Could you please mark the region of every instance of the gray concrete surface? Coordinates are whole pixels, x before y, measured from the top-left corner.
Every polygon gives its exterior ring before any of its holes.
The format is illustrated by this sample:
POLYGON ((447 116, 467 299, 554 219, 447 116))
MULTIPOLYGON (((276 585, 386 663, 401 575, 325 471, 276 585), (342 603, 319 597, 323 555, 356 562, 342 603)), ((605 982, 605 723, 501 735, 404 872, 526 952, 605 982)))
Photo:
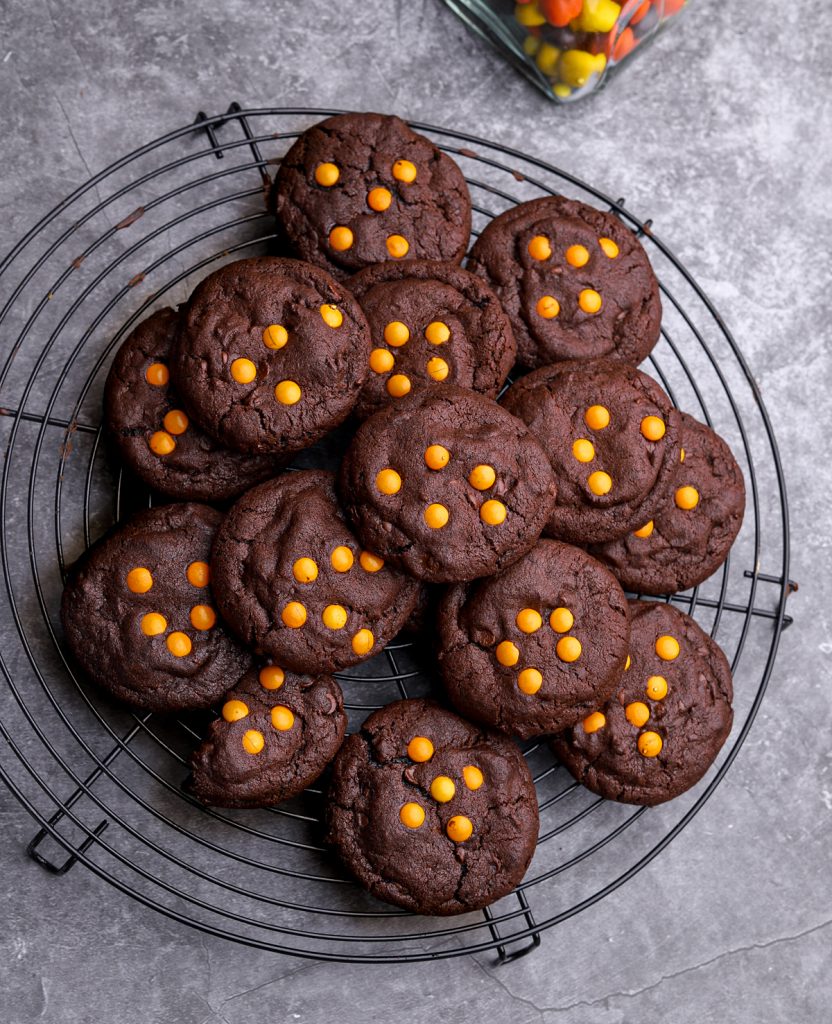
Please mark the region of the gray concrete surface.
POLYGON ((0 117, 3 250, 56 201, 120 153, 192 118, 196 110, 223 111, 231 98, 251 106, 271 104, 375 108, 471 131, 548 158, 618 195, 654 223, 720 305, 762 388, 783 453, 793 516, 793 575, 801 584, 766 701, 747 742, 722 786, 686 831, 651 865, 607 899, 550 932, 536 955, 497 969, 488 956, 393 968, 327 965, 258 952, 199 935, 143 908, 81 868, 55 880, 23 856, 32 821, 13 799, 0 793, 0 1020, 10 1023, 233 1024, 267 1021, 369 1020, 597 1024, 658 1020, 674 1024, 821 1022, 829 1019, 832 903, 828 881, 832 831, 830 491, 831 363, 828 306, 832 220, 832 66, 825 41, 832 30, 832 11, 823 5, 694 1, 681 24, 593 101, 567 111, 555 110, 435 0, 365 3, 160 0, 0 0, 0 117))

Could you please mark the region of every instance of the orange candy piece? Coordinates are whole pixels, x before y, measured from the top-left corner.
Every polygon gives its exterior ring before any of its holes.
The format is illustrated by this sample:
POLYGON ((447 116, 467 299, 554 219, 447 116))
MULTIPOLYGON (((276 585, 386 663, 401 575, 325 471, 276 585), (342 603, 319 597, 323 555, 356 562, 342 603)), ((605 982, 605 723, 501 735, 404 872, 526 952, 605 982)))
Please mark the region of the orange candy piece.
POLYGON ((280 688, 283 684, 285 680, 285 673, 283 669, 274 665, 270 665, 262 668, 259 673, 259 682, 266 690, 275 690, 280 688))
POLYGON ((551 25, 561 28, 565 27, 581 13, 583 0, 538 0, 538 7, 540 12, 551 25))
POLYGON ((429 738, 417 736, 411 739, 407 747, 407 753, 409 758, 416 763, 424 763, 430 760, 434 753, 434 746, 429 738))
POLYGON ((169 634, 166 639, 166 644, 170 653, 177 657, 183 657, 188 655, 191 651, 192 647, 192 643, 189 637, 183 632, 176 631, 169 634))
POLYGON ((169 372, 166 365, 162 363, 153 363, 147 369, 145 375, 147 382, 153 386, 162 387, 168 383, 169 379, 169 372))
POLYGON ((216 620, 216 613, 213 608, 207 605, 195 605, 190 612, 190 620, 193 627, 201 631, 207 631, 214 627, 216 620))
POLYGON ((189 583, 195 587, 202 588, 208 585, 210 578, 210 568, 206 562, 196 561, 189 564, 186 571, 186 575, 189 583))

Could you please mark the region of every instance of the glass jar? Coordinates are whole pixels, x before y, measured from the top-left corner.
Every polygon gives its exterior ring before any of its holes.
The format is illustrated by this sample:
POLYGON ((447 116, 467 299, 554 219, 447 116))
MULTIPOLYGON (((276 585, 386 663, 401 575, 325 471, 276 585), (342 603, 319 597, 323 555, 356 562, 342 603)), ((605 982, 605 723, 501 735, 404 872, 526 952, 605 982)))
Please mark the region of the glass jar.
POLYGON ((685 6, 686 0, 556 0, 444 0, 448 5, 475 30, 490 41, 551 99, 559 103, 573 102, 599 88, 609 73, 642 49, 647 41, 685 6))

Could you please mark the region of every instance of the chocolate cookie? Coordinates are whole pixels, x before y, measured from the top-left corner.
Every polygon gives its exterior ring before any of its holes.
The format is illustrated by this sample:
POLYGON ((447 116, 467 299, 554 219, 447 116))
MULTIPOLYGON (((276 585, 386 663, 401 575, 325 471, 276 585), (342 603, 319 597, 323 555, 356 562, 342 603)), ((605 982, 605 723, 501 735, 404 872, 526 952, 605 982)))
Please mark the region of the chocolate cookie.
POLYGON ((730 733, 733 717, 731 703, 733 694, 730 668, 722 650, 690 617, 663 603, 630 601, 631 616, 630 662, 613 697, 600 709, 551 742, 556 755, 575 778, 600 796, 627 803, 654 805, 668 800, 690 789, 707 771, 730 733))
POLYGON ((362 418, 406 395, 413 388, 444 381, 494 398, 515 362, 516 348, 511 327, 495 295, 481 280, 455 264, 413 260, 402 263, 389 262, 365 269, 348 281, 348 286, 361 305, 370 325, 374 347, 370 357, 370 373, 359 398, 355 412, 362 418))
POLYGON ((282 463, 273 457, 245 455, 225 448, 198 427, 183 410, 169 374, 170 353, 179 323, 178 313, 166 307, 153 314, 137 326, 119 348, 107 378, 104 394, 104 419, 108 437, 124 464, 147 485, 173 498, 182 500, 221 501, 234 497, 255 484, 276 474, 282 463))
POLYGON ((134 706, 158 712, 207 707, 221 698, 231 679, 238 678, 248 668, 251 658, 225 630, 212 605, 208 561, 212 540, 223 516, 208 506, 190 503, 161 506, 139 513, 95 543, 74 566, 64 588, 61 609, 63 628, 72 654, 93 681, 134 706))
POLYGON ((448 915, 480 909, 510 892, 521 881, 534 853, 538 830, 538 810, 534 784, 523 756, 510 741, 483 731, 429 700, 407 700, 393 703, 369 716, 359 732, 349 737, 336 758, 327 809, 328 839, 360 883, 378 898, 421 914, 448 915))
POLYGON ((260 807, 272 805, 297 795, 318 778, 341 746, 347 723, 340 686, 331 678, 290 675, 274 664, 250 671, 226 694, 220 718, 211 723, 207 737, 191 757, 192 775, 187 787, 204 804, 224 807, 260 807))
POLYGON ((628 651, 629 627, 627 601, 613 574, 581 549, 551 540, 540 540, 528 554, 495 577, 449 588, 439 609, 440 667, 450 699, 461 715, 522 738, 557 732, 579 721, 609 698, 621 677, 628 651))
POLYGON ((742 473, 725 441, 711 429, 690 416, 682 413, 684 444, 682 465, 661 509, 638 529, 617 540, 591 547, 592 554, 610 567, 626 589, 639 593, 656 595, 685 590, 703 582, 722 565, 741 527, 745 508, 745 487, 742 473))
POLYGON ((359 428, 342 462, 339 485, 342 501, 360 537, 373 550, 417 578, 432 582, 456 582, 491 574, 517 560, 533 546, 553 509, 556 486, 544 451, 521 422, 491 400, 448 384, 418 391, 370 418, 359 428))
POLYGON ((229 447, 248 453, 290 453, 309 446, 348 417, 367 374, 370 348, 367 322, 356 300, 323 271, 298 261, 264 257, 233 262, 210 275, 195 289, 183 313, 180 331, 173 350, 173 377, 188 411, 206 431, 229 447))
POLYGON ((458 165, 426 138, 417 134, 397 117, 368 113, 349 113, 324 120, 301 135, 282 160, 269 201, 281 232, 296 256, 322 266, 340 278, 369 265, 392 259, 424 259, 459 263, 467 250, 471 224, 471 205, 467 185, 458 165))
POLYGON ((672 487, 678 470, 682 443, 680 415, 657 383, 643 372, 620 362, 595 360, 562 363, 536 370, 513 385, 502 399, 504 407, 524 421, 547 451, 558 483, 557 504, 544 532, 555 537, 578 545, 615 539, 643 526, 660 509, 672 487))
POLYGON ((617 217, 561 195, 525 202, 499 215, 485 228, 472 249, 467 268, 484 278, 498 295, 514 327, 520 361, 531 368, 563 360, 607 357, 636 365, 648 355, 660 337, 661 307, 658 284, 644 249, 634 235, 617 217))
POLYGON ((323 471, 292 472, 250 490, 232 507, 217 536, 211 562, 218 606, 232 629, 248 644, 286 668, 311 673, 331 672, 374 656, 396 635, 416 605, 420 585, 388 566, 380 556, 363 549, 347 525, 335 496, 333 475, 323 471))

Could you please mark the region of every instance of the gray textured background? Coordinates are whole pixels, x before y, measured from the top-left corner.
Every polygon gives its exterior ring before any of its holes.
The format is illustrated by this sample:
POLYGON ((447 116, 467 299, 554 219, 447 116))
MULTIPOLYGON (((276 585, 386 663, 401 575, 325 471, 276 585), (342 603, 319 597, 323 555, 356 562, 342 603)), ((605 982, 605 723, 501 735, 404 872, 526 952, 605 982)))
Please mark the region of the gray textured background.
POLYGON ((137 906, 79 867, 61 880, 50 878, 21 854, 32 823, 15 801, 0 794, 3 924, 0 930, 0 1020, 11 1024, 92 1022, 212 1024, 275 1021, 366 1020, 603 1024, 651 1019, 692 1024, 829 1020, 832 901, 828 880, 832 810, 829 669, 832 653, 829 467, 831 361, 828 312, 832 187, 829 35, 832 9, 820 4, 694 2, 681 23, 596 99, 564 112, 549 105, 435 0, 369 3, 154 0, 1 0, 0 29, 3 250, 58 199, 121 153, 191 119, 198 108, 221 112, 234 97, 246 105, 290 104, 378 109, 470 130, 553 160, 629 201, 672 244, 724 312, 762 388, 785 459, 793 519, 793 575, 801 585, 766 702, 736 765, 702 813, 659 859, 608 899, 549 933, 540 952, 510 967, 493 969, 489 956, 391 969, 312 964, 243 949, 198 935, 137 906))

